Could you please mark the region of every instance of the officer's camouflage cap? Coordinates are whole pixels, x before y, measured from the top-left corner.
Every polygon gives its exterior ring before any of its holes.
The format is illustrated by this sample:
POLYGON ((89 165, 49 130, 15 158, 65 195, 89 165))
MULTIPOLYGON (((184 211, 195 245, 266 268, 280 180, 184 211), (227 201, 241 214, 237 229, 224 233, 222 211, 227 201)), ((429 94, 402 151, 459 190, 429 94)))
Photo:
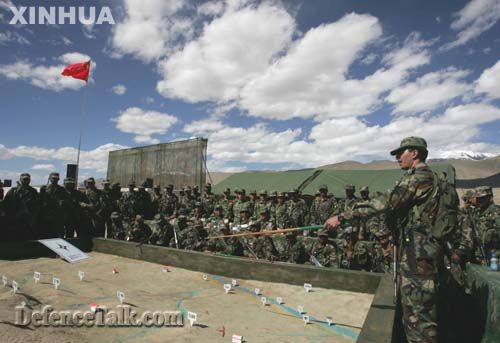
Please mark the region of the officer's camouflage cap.
POLYGON ((328 191, 328 186, 325 184, 321 184, 323 185, 320 185, 318 189, 319 191, 324 190, 328 191))
POLYGON ((482 197, 489 196, 493 193, 491 193, 491 188, 487 186, 480 186, 475 189, 475 194, 473 194, 477 197, 482 197))
POLYGON ((226 194, 231 192, 230 188, 226 188, 224 191, 225 194, 226 192, 226 194))
POLYGON ((360 192, 369 192, 369 187, 367 186, 363 186, 362 188, 361 186, 360 192))
POLYGON ((326 230, 320 230, 318 233, 318 237, 324 236, 328 237, 328 234, 326 230))
POLYGON ((89 177, 86 181, 88 183, 95 183, 95 179, 93 177, 89 177))
POLYGON ((58 172, 51 172, 49 176, 49 178, 51 178, 55 177, 59 179, 60 176, 58 172))
POLYGON ((23 173, 20 175, 20 179, 27 178, 31 178, 30 174, 28 173, 23 173))
POLYGON ((347 184, 346 186, 345 184, 345 190, 355 190, 355 186, 351 184, 347 184))
POLYGON ((259 193, 259 195, 267 195, 267 191, 265 190, 261 190, 259 193))
POLYGON ((65 178, 64 181, 65 184, 75 183, 75 180, 72 178, 65 178))
POLYGON ((391 155, 395 155, 399 152, 403 151, 408 148, 418 148, 423 149, 427 151, 427 145, 426 140, 420 137, 411 136, 411 137, 404 138, 401 142, 399 147, 395 149, 390 152, 391 155))

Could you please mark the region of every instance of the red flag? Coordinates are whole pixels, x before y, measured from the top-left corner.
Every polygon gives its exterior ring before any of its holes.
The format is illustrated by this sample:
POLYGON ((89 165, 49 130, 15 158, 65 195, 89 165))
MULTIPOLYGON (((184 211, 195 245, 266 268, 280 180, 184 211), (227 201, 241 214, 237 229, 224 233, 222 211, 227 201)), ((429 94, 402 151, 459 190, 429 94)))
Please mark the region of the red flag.
POLYGON ((63 70, 62 75, 65 76, 70 76, 76 79, 85 80, 83 81, 88 81, 88 79, 90 71, 90 66, 91 62, 90 60, 86 62, 73 64, 69 65, 63 70))

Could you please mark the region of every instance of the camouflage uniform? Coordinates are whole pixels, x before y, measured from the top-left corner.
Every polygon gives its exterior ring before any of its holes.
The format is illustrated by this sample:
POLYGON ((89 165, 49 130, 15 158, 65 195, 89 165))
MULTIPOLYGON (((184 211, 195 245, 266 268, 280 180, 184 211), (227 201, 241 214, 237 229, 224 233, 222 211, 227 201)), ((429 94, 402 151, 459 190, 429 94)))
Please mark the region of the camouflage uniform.
POLYGON ((111 189, 109 180, 103 180, 103 189, 101 193, 101 206, 102 210, 101 212, 101 216, 105 223, 106 228, 109 230, 111 226, 111 221, 110 216, 112 212, 114 212, 115 207, 113 190, 111 189))
POLYGON ((259 197, 258 201, 255 202, 254 207, 252 218, 254 219, 258 219, 260 215, 261 210, 266 209, 264 210, 269 210, 269 202, 267 199, 267 191, 263 190, 262 189, 259 193, 259 197))
POLYGON ((27 240, 37 238, 36 227, 36 220, 38 216, 40 207, 39 199, 39 195, 35 189, 29 185, 31 178, 29 174, 23 173, 20 177, 20 182, 17 187, 11 188, 6 194, 2 203, 3 208, 6 214, 8 223, 11 225, 10 231, 5 231, 2 233, 5 240, 27 240))
POLYGON ((86 225, 86 218, 84 215, 82 207, 88 205, 88 200, 85 194, 76 189, 76 185, 75 180, 71 178, 64 179, 64 186, 68 196, 68 200, 64 206, 64 211, 66 212, 64 225, 65 227, 65 238, 73 238, 76 230, 77 237, 82 238, 89 237, 90 235, 89 229, 91 224, 86 225))
POLYGON ((201 202, 205 215, 207 218, 211 216, 213 211, 216 204, 216 201, 215 196, 211 191, 211 185, 210 183, 205 186, 205 191, 201 197, 201 202))
POLYGON ((286 234, 286 239, 283 248, 280 252, 279 257, 280 255, 280 261, 285 262, 300 264, 304 264, 306 261, 306 255, 305 248, 302 242, 297 239, 297 232, 290 232, 286 234))
POLYGON ((173 193, 173 188, 175 187, 171 184, 169 184, 166 189, 166 192, 159 201, 159 213, 160 213, 167 217, 170 217, 177 214, 178 203, 179 201, 178 197, 173 193))
POLYGON ((86 214, 90 220, 91 224, 90 232, 92 236, 100 237, 104 237, 105 229, 105 220, 103 216, 104 208, 102 202, 102 191, 97 189, 95 186, 95 179, 92 177, 86 180, 86 185, 85 194, 88 200, 86 208, 86 214))
POLYGON ((149 240, 150 235, 151 237, 152 232, 151 228, 146 224, 144 222, 143 216, 137 215, 134 222, 130 228, 127 240, 129 241, 141 243, 147 243, 149 240))
POLYGON ((154 220, 150 223, 153 232, 149 239, 150 244, 158 245, 163 246, 168 246, 170 242, 173 237, 173 229, 172 225, 168 222, 162 214, 156 214, 154 220))
MULTIPOLYGON (((432 214, 426 212, 426 202, 432 196, 434 179, 435 175, 425 163, 420 162, 408 170, 392 191, 362 203, 352 209, 346 208, 344 215, 348 218, 354 218, 367 217, 382 213, 406 219, 404 229, 401 233, 402 240, 402 256, 400 260, 401 282, 400 289, 403 312, 403 321, 408 342, 413 343, 430 342, 438 342, 438 332, 436 302, 437 294, 436 284, 438 277, 438 265, 441 261, 442 252, 440 245, 432 235, 428 221, 432 214)), ((400 147, 392 151, 391 155, 396 155, 406 151, 406 149, 419 149, 419 156, 422 151, 427 151, 427 144, 422 138, 410 137, 402 141, 400 147)))
POLYGON ((276 249, 274 245, 273 241, 270 236, 264 235, 258 235, 260 236, 241 237, 242 244, 244 249, 243 254, 245 257, 275 261, 279 260, 279 254, 276 249))
POLYGON ((182 248, 180 239, 182 239, 181 234, 187 227, 187 219, 185 215, 180 215, 174 220, 173 221, 172 225, 173 231, 173 235, 174 235, 170 241, 169 247, 177 248, 181 249, 182 248))
POLYGON ((337 205, 334 197, 330 198, 327 196, 328 188, 326 185, 321 185, 319 189, 319 196, 314 201, 310 211, 314 210, 314 214, 311 214, 311 224, 318 225, 322 224, 336 212, 337 205))
POLYGON ((64 227, 65 217, 68 213, 64 211, 64 206, 69 198, 68 194, 64 188, 57 184, 59 180, 59 173, 51 173, 49 177, 51 183, 47 186, 43 186, 43 192, 41 188, 40 197, 42 218, 40 222, 42 229, 40 233, 40 238, 47 238, 64 237, 64 227))
POLYGON ((313 256, 322 267, 333 268, 338 268, 339 266, 338 255, 336 246, 332 245, 328 240, 328 234, 323 230, 318 233, 318 240, 313 243, 311 250, 310 255, 313 256))
POLYGON ((127 235, 128 229, 127 225, 123 222, 121 215, 117 212, 114 212, 110 214, 111 224, 110 226, 107 233, 109 238, 117 240, 125 240, 127 235))
POLYGON ((308 217, 308 209, 306 204, 303 199, 298 198, 297 190, 293 189, 289 194, 291 199, 288 202, 288 209, 289 227, 302 227, 306 225, 306 217, 308 217))
POLYGON ((135 204, 136 208, 135 209, 135 213, 141 215, 145 219, 151 219, 153 215, 152 211, 152 202, 150 194, 146 191, 146 182, 144 182, 139 188, 137 193, 136 194, 136 200, 135 204))
POLYGON ((484 247, 487 259, 489 261, 491 251, 500 249, 500 209, 492 201, 492 197, 491 188, 487 187, 478 187, 475 192, 476 206, 473 212, 474 220, 484 247))
POLYGON ((231 222, 233 221, 234 217, 233 212, 233 208, 234 202, 230 197, 230 189, 228 188, 224 190, 224 194, 222 198, 216 204, 222 207, 223 215, 223 219, 227 219, 231 222))
POLYGON ((129 188, 128 192, 124 192, 120 200, 120 212, 122 213, 123 219, 129 223, 131 223, 134 221, 137 214, 135 210, 136 208, 136 204, 137 198, 135 188, 135 182, 129 182, 129 188))
POLYGON ((239 223, 240 221, 240 213, 243 211, 241 210, 244 206, 247 210, 248 208, 248 200, 245 194, 245 190, 244 189, 240 190, 236 189, 235 192, 239 198, 234 202, 233 207, 233 216, 234 214, 233 222, 235 223, 239 223))
POLYGON ((157 184, 153 189, 153 193, 151 196, 151 212, 154 216, 159 213, 160 213, 160 204, 162 197, 163 199, 163 195, 161 192, 161 187, 157 184))
POLYGON ((205 250, 207 244, 205 240, 208 236, 208 234, 201 223, 196 223, 189 226, 179 234, 180 244, 181 248, 187 250, 193 250, 200 251, 205 250))
POLYGON ((281 192, 278 195, 278 200, 271 209, 272 210, 271 215, 272 220, 278 228, 285 228, 289 227, 290 220, 289 218, 288 205, 285 201, 285 197, 286 197, 285 193, 281 192))

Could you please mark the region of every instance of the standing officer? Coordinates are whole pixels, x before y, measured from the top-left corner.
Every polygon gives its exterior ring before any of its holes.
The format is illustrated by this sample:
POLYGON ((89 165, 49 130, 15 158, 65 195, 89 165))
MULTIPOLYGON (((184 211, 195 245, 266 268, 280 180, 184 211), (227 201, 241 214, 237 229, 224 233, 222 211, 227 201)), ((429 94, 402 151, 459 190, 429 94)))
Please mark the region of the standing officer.
POLYGON ((402 140, 400 147, 390 152, 395 156, 400 166, 406 173, 392 191, 359 204, 339 215, 328 219, 324 226, 328 229, 335 229, 340 225, 344 218, 366 218, 382 213, 398 218, 405 219, 404 227, 400 235, 402 243, 400 269, 401 280, 399 289, 403 313, 403 323, 408 343, 438 343, 438 329, 436 305, 437 301, 437 293, 438 267, 442 254, 442 247, 432 234, 432 224, 429 220, 436 214, 431 212, 434 208, 426 205, 433 196, 437 177, 425 162, 428 154, 426 141, 419 137, 409 137, 402 140))

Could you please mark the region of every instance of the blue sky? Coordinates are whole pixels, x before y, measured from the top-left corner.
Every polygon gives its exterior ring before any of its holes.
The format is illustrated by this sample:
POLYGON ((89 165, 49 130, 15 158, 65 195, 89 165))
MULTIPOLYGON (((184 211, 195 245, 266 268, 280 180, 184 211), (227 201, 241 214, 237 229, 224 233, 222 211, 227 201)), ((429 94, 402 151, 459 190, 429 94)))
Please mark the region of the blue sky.
MULTIPOLYGON (((0 179, 17 178, 20 172, 29 171, 36 182, 44 182, 49 172, 55 170, 64 173, 66 163, 75 163, 83 95, 84 82, 60 76, 63 66, 91 58, 94 63, 88 90, 88 110, 84 123, 80 176, 105 176, 109 150, 159 143, 198 136, 208 137, 209 170, 214 171, 236 171, 250 169, 285 169, 311 167, 348 160, 368 161, 389 158, 388 153, 406 135, 420 135, 428 140, 431 157, 452 157, 464 152, 482 153, 493 156, 500 154, 500 2, 495 0, 451 1, 333 1, 329 0, 277 1, 228 0, 224 1, 156 0, 74 1, 33 1, 0 0, 0 116, 2 123, 0 142, 0 179), (84 6, 87 18, 91 7, 96 9, 96 20, 103 7, 108 7, 116 24, 10 24, 13 14, 10 8, 62 6, 84 6)), ((28 10, 23 17, 29 21, 28 10)))

